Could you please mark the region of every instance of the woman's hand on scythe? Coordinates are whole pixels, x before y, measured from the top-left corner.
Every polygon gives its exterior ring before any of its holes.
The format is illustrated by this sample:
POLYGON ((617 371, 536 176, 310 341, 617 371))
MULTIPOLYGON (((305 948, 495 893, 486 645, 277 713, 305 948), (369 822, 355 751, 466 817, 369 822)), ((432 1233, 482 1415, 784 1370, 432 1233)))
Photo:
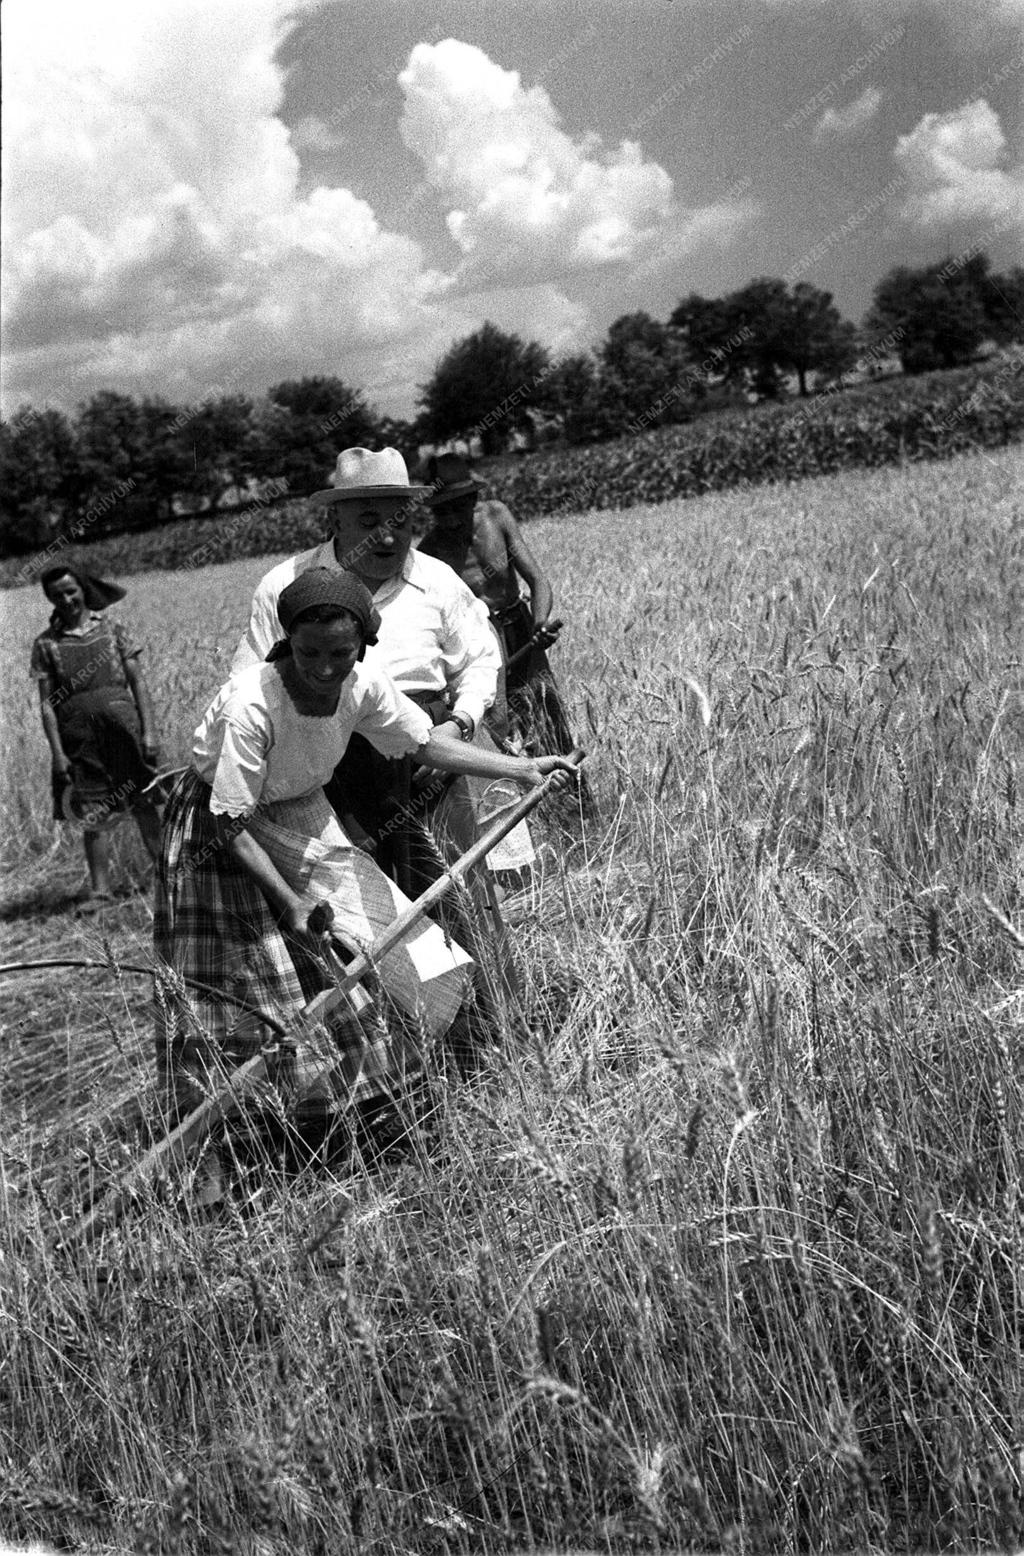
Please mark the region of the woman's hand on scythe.
POLYGON ((316 940, 320 941, 329 936, 334 922, 334 914, 333 909, 329 901, 324 900, 316 903, 308 913, 306 921, 307 933, 316 940))
POLYGON ((322 901, 311 905, 299 897, 283 911, 280 922, 286 936, 302 942, 316 950, 320 950, 333 925, 334 914, 330 902, 322 901))
POLYGON ((518 780, 524 787, 535 788, 543 784, 547 778, 554 777, 552 788, 562 790, 576 776, 577 766, 570 758, 557 754, 553 754, 524 760, 523 765, 524 771, 518 780))

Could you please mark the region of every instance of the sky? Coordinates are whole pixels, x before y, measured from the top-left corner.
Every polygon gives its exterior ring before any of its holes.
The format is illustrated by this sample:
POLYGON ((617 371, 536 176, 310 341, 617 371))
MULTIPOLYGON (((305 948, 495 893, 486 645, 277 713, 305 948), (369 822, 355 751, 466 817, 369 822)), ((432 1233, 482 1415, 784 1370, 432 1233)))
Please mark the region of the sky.
POLYGON ((3 0, 2 411, 8 418, 24 403, 70 410, 103 388, 190 405, 231 392, 258 395, 285 378, 331 374, 360 389, 381 414, 409 417, 439 355, 488 319, 561 355, 596 346, 616 317, 642 308, 661 320, 690 292, 716 297, 762 275, 807 282, 831 292, 843 316, 859 321, 885 271, 985 250, 998 271, 1024 261, 1024 0, 306 0, 3 0))

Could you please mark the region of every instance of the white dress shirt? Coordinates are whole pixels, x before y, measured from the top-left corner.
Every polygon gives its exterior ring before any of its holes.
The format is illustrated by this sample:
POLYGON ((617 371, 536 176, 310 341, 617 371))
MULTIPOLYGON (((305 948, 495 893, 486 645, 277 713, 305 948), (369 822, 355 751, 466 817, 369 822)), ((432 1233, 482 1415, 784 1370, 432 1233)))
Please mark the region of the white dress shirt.
MULTIPOLYGON (((467 715, 478 726, 486 709, 493 703, 502 659, 484 607, 448 564, 411 550, 400 572, 380 585, 372 597, 381 618, 378 644, 368 648, 364 663, 385 670, 402 692, 452 693, 452 711, 467 715)), ((332 539, 280 563, 263 577, 255 592, 249 625, 232 660, 232 673, 263 660, 273 643, 284 635, 276 612, 280 592, 301 573, 316 566, 340 570, 332 539)))
POLYGON ((342 683, 336 712, 327 716, 301 714, 282 683, 276 664, 257 663, 233 676, 218 692, 194 734, 192 762, 199 775, 212 786, 210 812, 235 816, 249 814, 260 803, 296 798, 322 787, 330 778, 353 733, 358 732, 386 756, 396 758, 412 753, 429 738, 432 725, 428 714, 399 693, 389 676, 362 661, 342 683))

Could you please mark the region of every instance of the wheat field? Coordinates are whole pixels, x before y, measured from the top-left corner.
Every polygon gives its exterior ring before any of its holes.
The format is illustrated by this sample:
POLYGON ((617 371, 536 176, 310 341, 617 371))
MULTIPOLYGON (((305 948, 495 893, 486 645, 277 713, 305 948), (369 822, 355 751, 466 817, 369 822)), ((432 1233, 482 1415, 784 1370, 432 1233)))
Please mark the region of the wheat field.
MULTIPOLYGON (((557 651, 601 814, 581 835, 541 823, 537 877, 508 906, 524 992, 506 1000, 497 1041, 473 1079, 439 1082, 412 1161, 380 1171, 264 1173, 219 1218, 203 1218, 178 1184, 157 1184, 87 1254, 63 1240, 82 1184, 117 1172, 133 1145, 103 1118, 148 1083, 149 1001, 148 900, 142 847, 125 826, 115 836, 119 907, 101 922, 75 917, 70 901, 84 874, 79 841, 48 820, 47 755, 24 665, 46 612, 38 592, 0 595, 14 667, 4 690, 2 961, 81 956, 105 967, 0 977, 2 1123, 0 1536, 99 1552, 421 1556, 539 1550, 796 1552, 1014 1549, 1024 1543, 1024 978, 1024 458, 1007 452, 531 525, 568 625, 557 651)), ((120 613, 142 638, 169 759, 183 760, 192 726, 220 679, 265 559, 193 574, 135 577, 120 613)))

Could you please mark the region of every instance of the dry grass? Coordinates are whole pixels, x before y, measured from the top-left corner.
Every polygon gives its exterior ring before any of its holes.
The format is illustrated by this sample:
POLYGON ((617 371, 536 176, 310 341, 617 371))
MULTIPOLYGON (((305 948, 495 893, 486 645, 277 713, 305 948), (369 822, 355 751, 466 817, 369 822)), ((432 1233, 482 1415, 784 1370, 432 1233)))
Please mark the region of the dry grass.
MULTIPOLYGON (((1020 1545, 1024 1381, 1022 983, 1021 629, 1024 573, 1020 456, 1008 454, 551 525, 530 533, 553 566, 571 628, 558 652, 586 724, 603 823, 574 851, 551 839, 516 935, 529 983, 481 1077, 442 1092, 439 1115, 413 1164, 376 1174, 263 1176, 248 1201, 207 1222, 161 1186, 87 1257, 61 1246, 69 1180, 117 1167, 117 1139, 86 1123, 102 1106, 85 1079, 123 1089, 145 1052, 146 984, 102 974, 4 989, 4 1011, 30 1027, 4 1085, 2 1532, 138 1552, 494 1552, 514 1547, 945 1550, 1020 1545)), ((258 563, 190 579, 182 596, 164 579, 137 580, 127 603, 151 647, 151 678, 180 751, 230 644, 258 563)), ((41 793, 45 767, 35 711, 15 708, 4 826, 17 889, 74 878, 76 842, 54 844, 41 793)), ((4 925, 20 949, 101 938, 57 913, 4 925)), ((145 895, 127 898, 110 941, 114 961, 144 954, 145 895)), ((11 596, 23 647, 37 607, 11 596)), ((120 867, 143 874, 126 837, 120 867)))

